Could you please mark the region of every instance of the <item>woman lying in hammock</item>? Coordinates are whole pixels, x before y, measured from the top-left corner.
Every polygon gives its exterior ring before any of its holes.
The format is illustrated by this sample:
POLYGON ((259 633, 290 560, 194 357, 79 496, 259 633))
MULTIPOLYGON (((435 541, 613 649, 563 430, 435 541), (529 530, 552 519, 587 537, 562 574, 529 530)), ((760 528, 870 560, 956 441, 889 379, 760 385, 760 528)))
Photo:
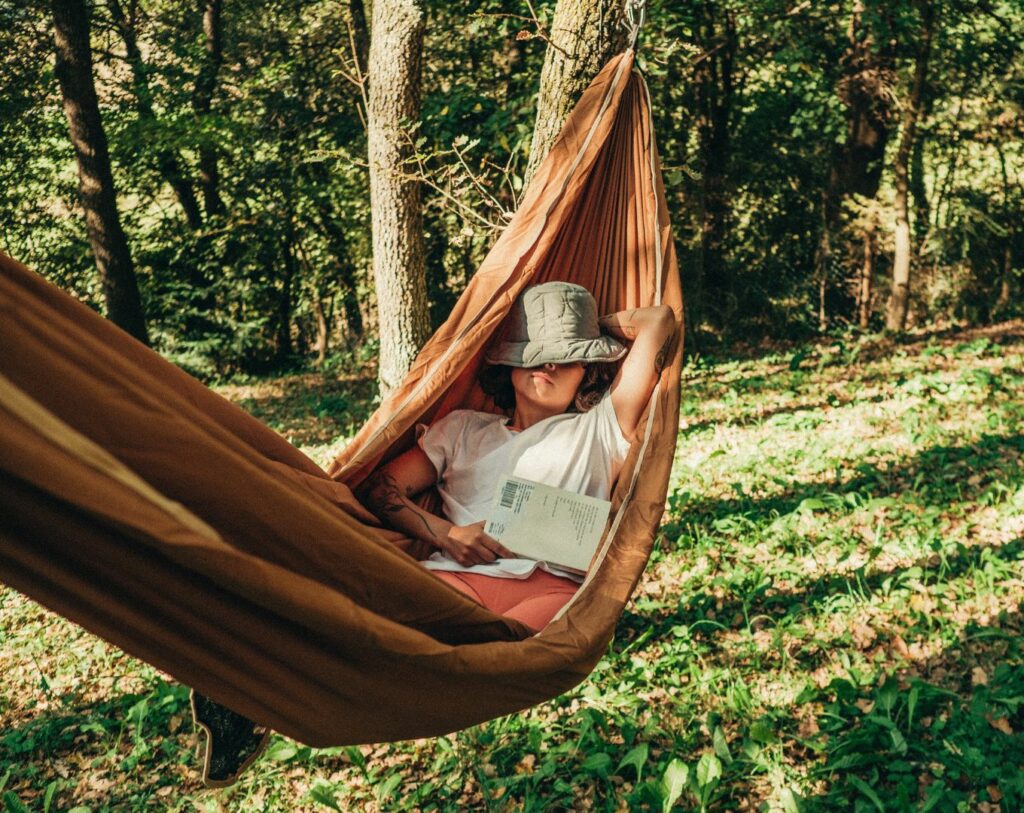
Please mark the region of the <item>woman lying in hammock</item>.
POLYGON ((598 318, 594 299, 583 286, 555 281, 526 289, 514 305, 510 333, 485 359, 491 365, 480 377, 481 386, 509 416, 465 410, 451 412, 428 429, 415 446, 374 473, 363 488, 363 502, 386 524, 439 549, 423 564, 440 578, 484 606, 539 631, 574 594, 582 577, 543 562, 519 558, 483 531, 498 479, 511 475, 607 500, 674 339, 675 316, 667 305, 641 308, 598 318), (446 517, 433 515, 412 502, 417 495, 436 484, 446 517), (614 338, 601 334, 601 326, 616 337, 634 342, 629 350, 614 338), (625 356, 620 368, 611 364, 625 356))
MULTIPOLYGON (((536 561, 519 558, 483 532, 484 518, 498 477, 508 473, 607 500, 673 341, 676 321, 667 305, 636 309, 597 319, 594 299, 584 287, 555 281, 527 289, 514 306, 512 335, 493 351, 481 382, 510 417, 465 410, 454 411, 429 428, 416 446, 379 469, 366 483, 362 499, 386 524, 438 547, 426 564, 436 575, 489 609, 541 630, 578 589, 579 576, 536 561), (412 499, 434 484, 439 488, 447 518, 435 516, 413 504, 412 499), (633 344, 629 350, 616 339, 601 334, 600 327, 633 344), (626 356, 617 374, 612 363, 626 356)), ((194 691, 191 703, 195 720, 208 733, 202 778, 208 787, 230 786, 268 743, 270 730, 194 691)))

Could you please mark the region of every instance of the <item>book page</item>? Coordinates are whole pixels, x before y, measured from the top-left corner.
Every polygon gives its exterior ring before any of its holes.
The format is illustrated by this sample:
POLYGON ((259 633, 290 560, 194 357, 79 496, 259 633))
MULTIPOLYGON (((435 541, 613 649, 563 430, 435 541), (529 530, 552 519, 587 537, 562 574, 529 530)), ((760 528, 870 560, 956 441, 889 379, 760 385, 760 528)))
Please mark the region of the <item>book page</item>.
POLYGON ((516 477, 505 477, 498 482, 490 517, 484 531, 519 556, 541 560, 568 569, 585 572, 599 544, 611 506, 611 502, 516 477))

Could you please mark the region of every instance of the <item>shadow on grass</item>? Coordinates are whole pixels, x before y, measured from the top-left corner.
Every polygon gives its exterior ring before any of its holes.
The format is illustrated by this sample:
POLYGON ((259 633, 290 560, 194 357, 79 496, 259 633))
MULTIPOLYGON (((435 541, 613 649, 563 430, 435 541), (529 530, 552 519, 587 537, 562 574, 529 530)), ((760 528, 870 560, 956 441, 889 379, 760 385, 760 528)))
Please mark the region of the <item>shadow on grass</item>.
POLYGON ((826 409, 841 409, 853 404, 866 403, 877 403, 886 400, 884 396, 876 395, 867 398, 856 396, 843 396, 835 395, 828 399, 822 399, 807 403, 796 402, 780 404, 770 408, 733 417, 721 416, 688 423, 680 431, 680 436, 684 438, 698 434, 705 430, 718 426, 745 427, 763 423, 781 415, 789 415, 807 411, 814 412, 826 409))
MULTIPOLYGON (((1012 493, 1024 485, 1024 434, 1002 436, 986 435, 973 444, 962 446, 934 446, 885 469, 865 463, 857 467, 861 475, 850 480, 803 484, 764 499, 700 500, 673 505, 672 514, 686 514, 686 524, 713 530, 715 521, 739 516, 756 528, 798 510, 805 501, 837 495, 836 506, 849 508, 844 496, 855 493, 860 501, 906 493, 914 494, 914 502, 921 506, 976 502, 992 482, 992 472, 999 471, 1002 484, 1012 493), (972 483, 972 474, 987 473, 972 483)), ((889 578, 896 582, 901 574, 918 567, 923 582, 932 574, 939 578, 961 574, 978 565, 986 554, 1007 561, 1020 561, 1024 552, 1024 540, 1019 539, 1000 546, 961 546, 953 553, 932 553, 906 568, 866 573, 866 566, 848 574, 827 575, 809 582, 799 591, 776 589, 770 580, 753 587, 754 593, 724 601, 707 590, 695 593, 674 608, 653 616, 626 611, 619 623, 616 648, 628 646, 642 634, 647 640, 656 640, 677 626, 704 623, 713 607, 717 618, 731 619, 738 614, 748 618, 763 614, 791 616, 825 602, 829 597, 854 591, 876 592, 889 578)), ((662 526, 667 536, 682 530, 682 522, 662 526)))
POLYGON ((925 661, 912 662, 893 670, 882 683, 859 681, 855 675, 834 679, 828 686, 803 701, 822 703, 815 732, 804 740, 794 735, 793 743, 825 758, 812 772, 828 782, 828 791, 801 800, 800 809, 812 813, 870 810, 891 811, 944 811, 973 810, 1009 813, 1024 810, 1024 663, 1022 656, 1024 617, 1018 612, 1002 612, 992 626, 968 624, 961 641, 925 661), (937 681, 921 679, 921 675, 942 675, 937 681))
POLYGON ((680 533, 685 525, 710 525, 714 520, 739 516, 757 525, 794 512, 806 499, 819 499, 832 495, 846 496, 854 493, 868 499, 910 493, 918 504, 937 504, 942 501, 971 502, 983 494, 992 478, 985 475, 997 470, 1007 477, 1010 487, 1024 485, 1024 464, 1019 456, 1024 453, 1024 434, 1017 433, 1009 435, 984 434, 974 443, 959 446, 937 445, 924 449, 900 462, 885 466, 863 463, 856 465, 857 476, 847 480, 837 479, 798 484, 765 498, 741 497, 730 499, 689 499, 690 493, 681 489, 669 495, 669 514, 676 518, 662 527, 663 534, 680 533), (982 475, 978 481, 970 482, 975 473, 982 475))
MULTIPOLYGON (((166 745, 192 728, 188 721, 173 735, 170 730, 170 720, 175 714, 189 721, 188 687, 156 679, 151 691, 142 693, 120 693, 113 690, 109 697, 84 704, 74 693, 57 698, 62 707, 53 706, 42 713, 0 732, 0 778, 10 769, 14 788, 20 779, 38 776, 64 757, 71 755, 88 755, 108 761, 128 779, 136 768, 148 772, 167 762, 168 748, 181 750, 181 745, 166 745)), ((129 810, 138 802, 138 795, 149 796, 155 788, 150 777, 143 781, 123 781, 106 788, 102 799, 92 800, 111 810, 129 810)), ((36 777, 32 783, 40 789, 61 775, 55 771, 41 785, 36 777)), ((162 784, 180 784, 180 778, 169 773, 162 784)))

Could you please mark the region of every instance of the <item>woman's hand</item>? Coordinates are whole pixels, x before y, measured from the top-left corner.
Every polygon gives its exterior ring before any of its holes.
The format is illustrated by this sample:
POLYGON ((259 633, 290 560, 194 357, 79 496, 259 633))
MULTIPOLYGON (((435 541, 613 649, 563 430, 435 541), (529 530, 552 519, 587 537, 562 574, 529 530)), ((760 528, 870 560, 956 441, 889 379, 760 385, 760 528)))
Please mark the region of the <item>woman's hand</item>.
POLYGON ((484 532, 485 523, 481 521, 467 526, 452 525, 446 538, 439 545, 460 564, 466 566, 489 563, 500 557, 513 557, 512 553, 505 548, 497 541, 484 532))

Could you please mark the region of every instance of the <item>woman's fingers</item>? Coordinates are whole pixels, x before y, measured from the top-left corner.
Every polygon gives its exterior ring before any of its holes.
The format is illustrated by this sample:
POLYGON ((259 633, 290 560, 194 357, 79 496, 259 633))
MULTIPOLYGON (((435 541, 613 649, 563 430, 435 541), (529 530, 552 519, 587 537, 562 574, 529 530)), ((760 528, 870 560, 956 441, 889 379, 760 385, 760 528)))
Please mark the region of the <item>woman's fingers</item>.
POLYGON ((466 566, 490 563, 500 557, 509 557, 513 555, 499 542, 484 532, 485 523, 481 521, 468 526, 455 527, 449 535, 449 552, 461 565, 466 566))
POLYGON ((484 532, 485 522, 481 521, 473 524, 474 528, 478 529, 477 537, 485 548, 494 554, 494 558, 501 557, 511 557, 514 555, 504 547, 499 541, 488 535, 484 532))
POLYGON ((512 555, 500 542, 488 536, 484 535, 484 543, 488 549, 490 551, 497 557, 511 557, 512 555))

